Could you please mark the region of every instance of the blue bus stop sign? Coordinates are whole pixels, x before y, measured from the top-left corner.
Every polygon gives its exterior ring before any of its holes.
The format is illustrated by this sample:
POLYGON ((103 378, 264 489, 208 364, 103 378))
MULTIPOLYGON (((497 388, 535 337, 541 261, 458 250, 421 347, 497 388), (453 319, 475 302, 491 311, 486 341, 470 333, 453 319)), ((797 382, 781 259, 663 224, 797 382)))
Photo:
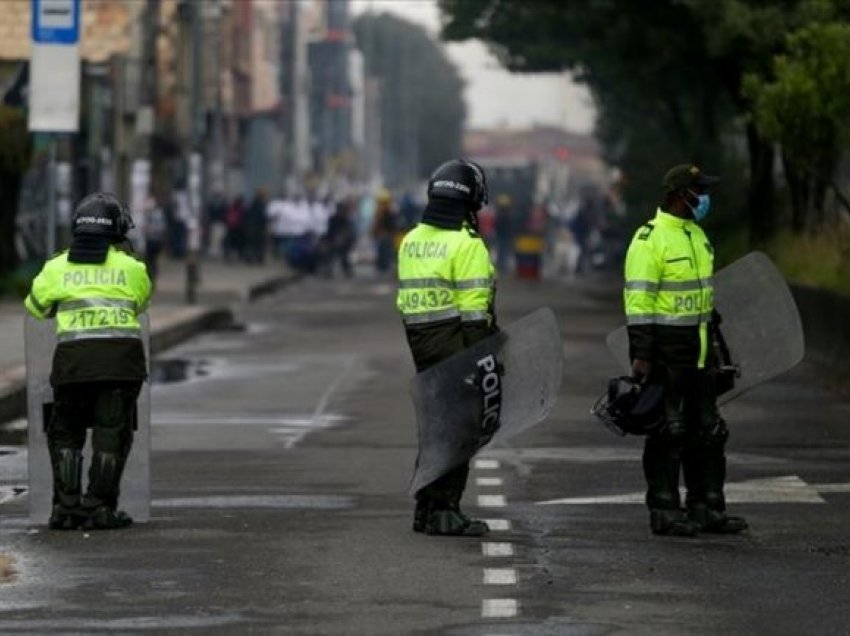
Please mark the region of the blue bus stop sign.
POLYGON ((72 45, 77 43, 79 39, 80 15, 80 0, 31 0, 32 12, 32 40, 36 43, 58 45, 72 45))

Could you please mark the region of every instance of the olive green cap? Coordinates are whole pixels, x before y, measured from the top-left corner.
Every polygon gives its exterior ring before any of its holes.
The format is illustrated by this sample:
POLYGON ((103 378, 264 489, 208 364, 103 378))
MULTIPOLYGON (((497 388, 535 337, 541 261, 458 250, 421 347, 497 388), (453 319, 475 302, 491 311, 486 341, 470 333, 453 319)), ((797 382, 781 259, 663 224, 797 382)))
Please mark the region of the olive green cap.
POLYGON ((667 171, 662 180, 662 186, 666 195, 679 190, 697 187, 701 188, 716 184, 720 181, 719 177, 706 174, 694 164, 680 164, 667 171))

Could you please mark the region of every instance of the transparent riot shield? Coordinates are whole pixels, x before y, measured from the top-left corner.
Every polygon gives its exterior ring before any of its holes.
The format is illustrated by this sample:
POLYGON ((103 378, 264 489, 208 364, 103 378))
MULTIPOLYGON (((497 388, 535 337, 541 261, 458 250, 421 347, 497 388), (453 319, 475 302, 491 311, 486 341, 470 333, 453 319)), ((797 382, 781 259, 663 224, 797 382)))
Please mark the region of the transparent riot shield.
POLYGON ((419 436, 419 455, 409 491, 413 493, 469 459, 485 445, 506 440, 545 419, 555 403, 563 375, 563 352, 561 339, 554 315, 550 309, 544 308, 528 315, 503 330, 421 373, 413 380, 411 390, 417 417, 419 436))
MULTIPOLYGON (((769 258, 763 253, 755 251, 750 253, 721 270, 715 276, 715 307, 722 317, 721 330, 729 350, 732 363, 739 369, 734 388, 718 397, 718 403, 725 403, 792 368, 802 360, 805 351, 803 328, 796 304, 784 278, 769 258)), ((608 334, 607 345, 624 370, 629 374, 628 334, 624 326, 608 334)))
MULTIPOLYGON (((28 314, 25 320, 25 335, 27 379, 28 433, 29 513, 30 521, 37 524, 47 523, 52 507, 52 471, 44 426, 49 420, 53 399, 53 392, 49 380, 53 355, 56 344, 54 320, 39 321, 28 314)), ((145 381, 139 395, 137 411, 137 427, 134 434, 132 450, 126 464, 121 484, 119 507, 130 515, 136 523, 150 520, 150 385, 145 381)), ((149 360, 150 329, 148 315, 144 314, 140 318, 144 347, 149 360)), ((91 459, 90 432, 84 449, 83 486, 84 492, 91 459)))

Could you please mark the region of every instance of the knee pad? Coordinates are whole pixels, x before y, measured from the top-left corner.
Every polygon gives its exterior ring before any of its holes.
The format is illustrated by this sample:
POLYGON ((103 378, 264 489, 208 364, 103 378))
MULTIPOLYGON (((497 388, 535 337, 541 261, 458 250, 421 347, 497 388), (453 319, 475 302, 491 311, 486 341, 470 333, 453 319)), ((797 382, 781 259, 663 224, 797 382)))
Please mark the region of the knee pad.
POLYGON ((677 418, 669 418, 658 436, 666 442, 669 446, 683 446, 687 436, 687 430, 683 419, 677 418))
POLYGON ((722 449, 725 445, 729 436, 729 432, 725 420, 718 415, 707 427, 701 427, 695 437, 695 445, 703 448, 722 449))

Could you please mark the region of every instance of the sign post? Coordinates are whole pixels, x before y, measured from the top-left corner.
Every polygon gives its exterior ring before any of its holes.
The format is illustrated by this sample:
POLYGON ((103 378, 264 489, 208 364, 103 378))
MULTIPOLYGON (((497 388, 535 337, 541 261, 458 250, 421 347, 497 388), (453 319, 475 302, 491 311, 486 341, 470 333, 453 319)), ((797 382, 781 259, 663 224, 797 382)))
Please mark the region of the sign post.
POLYGON ((32 48, 30 64, 30 90, 28 124, 30 132, 49 134, 49 159, 48 176, 46 257, 55 252, 56 200, 56 133, 76 133, 79 127, 80 91, 80 54, 79 50, 80 14, 80 0, 31 0, 32 16, 32 48))

